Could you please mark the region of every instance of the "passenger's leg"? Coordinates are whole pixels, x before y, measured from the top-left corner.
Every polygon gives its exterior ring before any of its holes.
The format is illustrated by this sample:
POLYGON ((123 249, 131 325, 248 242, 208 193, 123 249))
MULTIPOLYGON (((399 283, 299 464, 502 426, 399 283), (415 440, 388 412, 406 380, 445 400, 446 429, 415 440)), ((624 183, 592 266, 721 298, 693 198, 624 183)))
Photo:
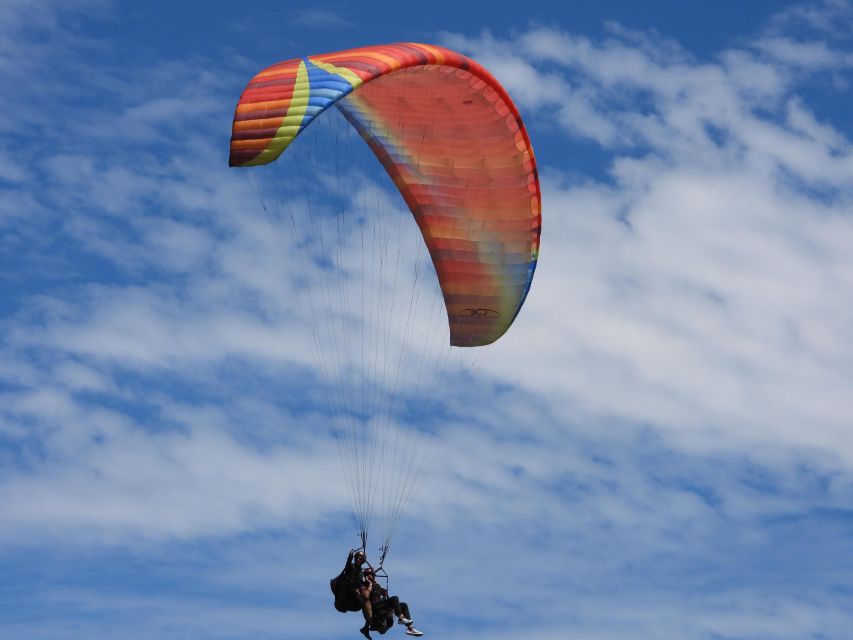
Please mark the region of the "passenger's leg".
POLYGON ((359 589, 357 592, 358 598, 361 605, 363 615, 366 623, 365 626, 368 628, 372 620, 372 603, 370 602, 369 595, 366 591, 359 589))
POLYGON ((391 596, 385 601, 389 607, 390 606, 394 613, 398 618, 402 615, 401 610, 399 598, 396 596, 391 596))

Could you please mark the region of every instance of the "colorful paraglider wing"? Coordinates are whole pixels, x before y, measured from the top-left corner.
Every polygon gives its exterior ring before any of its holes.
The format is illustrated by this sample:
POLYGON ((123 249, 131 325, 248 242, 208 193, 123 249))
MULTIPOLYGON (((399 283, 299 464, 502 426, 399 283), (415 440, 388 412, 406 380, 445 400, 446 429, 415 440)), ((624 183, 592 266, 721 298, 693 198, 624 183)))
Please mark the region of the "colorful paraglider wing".
POLYGON ((420 228, 437 273, 449 318, 451 345, 477 346, 491 343, 505 333, 520 310, 529 289, 537 261, 541 223, 541 196, 533 151, 521 117, 507 93, 483 67, 461 54, 436 46, 411 43, 362 48, 286 61, 270 66, 252 79, 239 101, 234 118, 230 162, 231 166, 252 166, 273 162, 306 126, 330 106, 336 105, 365 139, 396 184, 420 228))

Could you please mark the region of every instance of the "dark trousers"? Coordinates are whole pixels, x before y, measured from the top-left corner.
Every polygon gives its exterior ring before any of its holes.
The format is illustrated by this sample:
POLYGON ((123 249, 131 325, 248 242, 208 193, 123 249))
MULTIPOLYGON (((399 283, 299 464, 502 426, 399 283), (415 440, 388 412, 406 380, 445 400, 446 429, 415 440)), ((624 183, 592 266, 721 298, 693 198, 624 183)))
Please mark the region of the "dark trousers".
POLYGON ((396 596, 392 596, 386 600, 383 600, 376 608, 385 607, 386 610, 390 608, 398 618, 401 616, 405 616, 410 619, 413 617, 409 615, 409 605, 404 602, 400 602, 400 598, 396 596))
POLYGON ((406 602, 401 602, 398 596, 392 596, 374 606, 374 615, 381 615, 386 614, 390 609, 399 618, 401 615, 411 619, 409 608, 406 602))

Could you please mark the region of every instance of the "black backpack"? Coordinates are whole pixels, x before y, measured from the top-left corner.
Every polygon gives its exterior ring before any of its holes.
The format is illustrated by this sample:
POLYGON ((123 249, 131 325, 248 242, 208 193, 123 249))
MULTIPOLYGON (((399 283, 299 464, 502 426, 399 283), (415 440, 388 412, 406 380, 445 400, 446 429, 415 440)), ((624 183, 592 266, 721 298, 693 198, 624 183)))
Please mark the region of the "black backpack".
POLYGON ((361 611, 362 607, 356 594, 356 588, 345 571, 336 577, 330 580, 330 587, 334 597, 334 608, 340 612, 356 612, 361 611))

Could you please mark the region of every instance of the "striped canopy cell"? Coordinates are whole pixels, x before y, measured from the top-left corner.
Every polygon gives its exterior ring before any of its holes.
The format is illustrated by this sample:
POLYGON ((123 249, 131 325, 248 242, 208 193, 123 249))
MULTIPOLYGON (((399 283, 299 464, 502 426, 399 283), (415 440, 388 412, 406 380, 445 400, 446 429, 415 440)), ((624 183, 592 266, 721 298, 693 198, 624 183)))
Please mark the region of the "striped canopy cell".
POLYGON ((541 226, 541 195, 533 150, 520 114, 506 91, 488 71, 470 58, 442 47, 410 43, 359 48, 289 60, 272 65, 255 76, 244 91, 236 108, 231 139, 230 166, 249 167, 273 162, 303 130, 329 107, 336 106, 366 141, 397 186, 422 233, 438 277, 448 316, 452 346, 478 346, 492 343, 508 330, 528 294, 537 261, 541 226))

